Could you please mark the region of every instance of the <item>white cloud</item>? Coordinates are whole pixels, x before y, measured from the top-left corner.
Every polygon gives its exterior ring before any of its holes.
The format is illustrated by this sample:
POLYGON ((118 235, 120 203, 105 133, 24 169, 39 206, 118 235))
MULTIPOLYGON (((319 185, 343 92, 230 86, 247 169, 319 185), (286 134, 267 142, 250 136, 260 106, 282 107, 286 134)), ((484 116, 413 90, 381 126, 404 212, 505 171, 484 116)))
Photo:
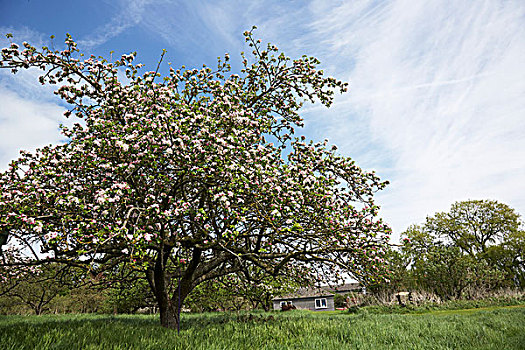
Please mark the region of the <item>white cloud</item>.
POLYGON ((56 144, 65 139, 60 134, 58 127, 59 123, 64 121, 62 114, 65 109, 51 102, 34 100, 28 100, 13 92, 1 86, 0 87, 0 171, 6 169, 10 161, 17 158, 20 150, 24 150, 33 151, 37 148, 50 144, 56 144))
POLYGON ((311 119, 317 134, 328 133, 347 155, 357 154, 363 166, 379 167, 389 164, 390 169, 379 170, 392 180, 392 185, 379 196, 383 214, 398 233, 411 223, 416 223, 439 210, 447 210, 455 200, 486 198, 502 200, 525 215, 525 117, 525 20, 525 4, 517 2, 485 1, 473 7, 471 3, 434 1, 417 2, 400 0, 379 3, 372 1, 346 2, 330 9, 312 23, 313 34, 326 49, 322 53, 340 73, 351 81, 351 93, 336 108, 336 118, 311 119))
MULTIPOLYGON (((26 70, 21 70, 15 75, 5 69, 0 70, 0 171, 7 169, 10 162, 18 157, 20 150, 33 151, 37 148, 50 144, 56 144, 64 139, 60 134, 59 127, 60 123, 68 125, 72 122, 63 118, 64 107, 60 105, 60 100, 52 93, 57 87, 48 85, 43 86, 38 83, 38 77, 43 71, 33 68, 26 70)), ((0 33, 13 33, 13 41, 19 43, 26 41, 37 47, 45 45, 51 45, 50 40, 40 33, 26 27, 14 28, 0 27, 0 33)), ((0 47, 9 46, 9 42, 4 36, 0 40, 0 47)))
POLYGON ((109 22, 102 26, 94 30, 92 34, 78 41, 79 46, 88 51, 107 42, 109 40, 119 35, 128 29, 142 22, 148 5, 150 5, 160 1, 150 0, 120 0, 116 1, 112 1, 111 4, 116 5, 117 9, 115 14, 109 22))

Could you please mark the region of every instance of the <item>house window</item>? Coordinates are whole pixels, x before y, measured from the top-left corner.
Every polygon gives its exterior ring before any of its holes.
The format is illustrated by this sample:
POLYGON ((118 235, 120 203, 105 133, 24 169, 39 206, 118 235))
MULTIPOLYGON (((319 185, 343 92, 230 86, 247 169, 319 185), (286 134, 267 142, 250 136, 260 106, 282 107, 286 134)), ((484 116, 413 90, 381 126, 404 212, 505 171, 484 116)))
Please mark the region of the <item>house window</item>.
POLYGON ((281 301, 280 304, 281 310, 288 310, 295 309, 297 308, 293 305, 292 301, 281 301))
POLYGON ((326 298, 322 298, 318 299, 315 299, 315 308, 318 309, 322 309, 327 308, 327 302, 326 298))

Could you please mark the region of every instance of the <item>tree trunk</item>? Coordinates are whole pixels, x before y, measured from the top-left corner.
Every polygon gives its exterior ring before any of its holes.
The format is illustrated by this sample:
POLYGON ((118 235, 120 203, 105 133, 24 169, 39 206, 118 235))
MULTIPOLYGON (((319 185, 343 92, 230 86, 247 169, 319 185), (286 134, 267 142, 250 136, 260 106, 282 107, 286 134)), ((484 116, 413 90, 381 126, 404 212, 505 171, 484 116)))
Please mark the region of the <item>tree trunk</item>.
POLYGON ((189 292, 188 290, 184 288, 184 283, 181 283, 182 285, 180 296, 181 300, 179 303, 178 292, 178 286, 175 290, 174 295, 171 299, 167 293, 160 293, 162 294, 160 298, 157 298, 159 309, 161 325, 164 327, 171 329, 178 330, 180 326, 179 321, 180 313, 179 306, 182 310, 183 303, 189 292))
POLYGON ((159 305, 160 317, 161 325, 166 328, 176 330, 179 326, 179 314, 176 306, 171 305, 170 300, 166 303, 161 304, 159 301, 159 305))
POLYGON ((179 324, 178 315, 179 315, 178 308, 178 299, 173 300, 168 294, 167 285, 165 279, 164 271, 159 275, 161 276, 156 275, 155 287, 156 286, 155 294, 159 309, 161 326, 171 329, 178 329, 179 324))
POLYGON ((154 269, 147 274, 148 280, 156 298, 159 307, 161 326, 171 329, 179 329, 180 325, 180 311, 184 301, 193 288, 192 282, 195 269, 199 262, 202 251, 197 249, 194 250, 192 260, 178 281, 178 285, 174 292, 172 297, 168 294, 169 284, 165 269, 169 254, 172 248, 165 246, 157 258, 154 269))

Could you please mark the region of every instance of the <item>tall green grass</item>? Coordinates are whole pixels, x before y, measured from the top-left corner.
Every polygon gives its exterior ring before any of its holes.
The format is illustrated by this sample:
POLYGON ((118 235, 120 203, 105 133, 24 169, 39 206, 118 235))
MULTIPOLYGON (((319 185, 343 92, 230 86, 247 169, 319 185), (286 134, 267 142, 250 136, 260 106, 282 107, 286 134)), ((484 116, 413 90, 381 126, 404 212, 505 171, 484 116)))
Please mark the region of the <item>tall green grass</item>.
POLYGON ((385 305, 385 304, 370 305, 359 308, 354 308, 354 312, 382 314, 387 314, 392 313, 396 314, 419 313, 426 313, 430 311, 456 310, 469 309, 488 309, 506 306, 525 306, 525 299, 517 298, 486 298, 488 299, 474 300, 452 300, 440 303, 426 303, 418 305, 410 304, 403 306, 396 304, 385 305))
POLYGON ((0 349, 192 349, 329 349, 525 349, 525 307, 513 307, 490 310, 472 311, 468 313, 449 311, 445 314, 428 314, 408 315, 390 314, 384 315, 372 314, 324 313, 301 312, 273 313, 232 314, 223 313, 184 315, 180 335, 159 325, 157 317, 148 315, 118 316, 86 315, 0 316, 0 349))

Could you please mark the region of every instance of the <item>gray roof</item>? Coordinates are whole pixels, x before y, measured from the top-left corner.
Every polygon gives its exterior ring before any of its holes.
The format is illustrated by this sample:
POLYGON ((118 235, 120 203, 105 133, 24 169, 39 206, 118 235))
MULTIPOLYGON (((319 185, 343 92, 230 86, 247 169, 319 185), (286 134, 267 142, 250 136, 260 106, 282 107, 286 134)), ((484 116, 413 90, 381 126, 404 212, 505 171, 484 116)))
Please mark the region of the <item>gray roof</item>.
POLYGON ((323 287, 327 290, 334 293, 338 293, 342 294, 358 290, 359 290, 363 287, 357 282, 352 282, 354 283, 347 283, 342 285, 334 286, 329 286, 323 287))
POLYGON ((356 282, 352 283, 347 283, 342 285, 334 286, 307 287, 299 288, 293 292, 285 295, 276 296, 273 300, 293 299, 315 297, 327 297, 334 296, 334 294, 344 294, 361 289, 361 285, 356 282))
POLYGON ((305 298, 312 297, 329 297, 335 295, 322 287, 302 287, 291 293, 284 295, 275 297, 274 300, 289 299, 305 298))

